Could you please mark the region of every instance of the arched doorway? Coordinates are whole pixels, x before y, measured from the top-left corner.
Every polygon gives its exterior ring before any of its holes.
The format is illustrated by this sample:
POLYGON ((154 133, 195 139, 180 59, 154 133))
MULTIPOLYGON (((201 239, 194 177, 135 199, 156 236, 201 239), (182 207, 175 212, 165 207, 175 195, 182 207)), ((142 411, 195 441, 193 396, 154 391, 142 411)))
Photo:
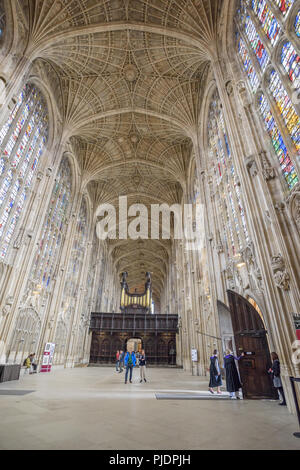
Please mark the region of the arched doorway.
POLYGON ((142 342, 141 338, 129 338, 126 343, 126 350, 130 351, 141 352, 142 348, 142 342))
POLYGON ((267 332, 262 318, 256 308, 240 295, 232 291, 227 291, 229 301, 236 351, 239 356, 243 351, 245 355, 239 362, 239 370, 243 387, 243 393, 244 397, 249 399, 276 398, 276 393, 274 388, 268 371, 271 365, 270 353, 267 338, 267 332))

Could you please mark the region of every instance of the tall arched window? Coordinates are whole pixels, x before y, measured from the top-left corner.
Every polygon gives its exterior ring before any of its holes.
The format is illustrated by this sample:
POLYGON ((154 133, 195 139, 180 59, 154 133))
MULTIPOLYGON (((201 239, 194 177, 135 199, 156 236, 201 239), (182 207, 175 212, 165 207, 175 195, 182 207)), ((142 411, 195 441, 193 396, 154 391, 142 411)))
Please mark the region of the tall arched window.
POLYGON ((93 300, 93 294, 95 282, 96 270, 97 263, 96 259, 98 248, 99 241, 96 234, 96 229, 94 232, 93 242, 89 262, 84 297, 82 305, 77 346, 77 355, 78 359, 83 358, 84 348, 84 342, 85 336, 89 323, 91 311, 93 300))
MULTIPOLYGON (((271 60, 265 46, 269 39, 270 46, 275 46, 284 31, 265 0, 240 0, 237 16, 238 40, 237 44, 240 58, 249 80, 251 90, 256 93, 264 81, 267 73, 268 85, 264 92, 259 91, 259 108, 266 130, 269 135, 286 183, 291 190, 299 180, 295 165, 291 159, 293 144, 298 154, 300 150, 300 120, 289 94, 290 90, 285 89, 280 74, 287 74, 293 83, 299 76, 299 56, 290 42, 284 43, 280 49, 281 56, 280 61, 283 67, 278 67, 279 64, 273 64, 274 68, 270 72, 268 66, 271 60), (285 125, 287 132, 284 136, 280 130, 285 125), (263 30, 267 37, 262 38, 263 30), (244 47, 241 49, 241 42, 244 47), (270 103, 274 102, 275 107, 270 103)), ((286 18, 294 2, 290 1, 272 0, 278 8, 278 16, 285 16, 281 23, 284 27, 286 18)))
POLYGON ((64 157, 61 163, 52 193, 51 198, 43 228, 42 234, 31 272, 30 278, 40 290, 49 288, 50 283, 56 267, 58 253, 65 231, 66 224, 65 224, 69 208, 71 197, 72 178, 70 165, 67 157, 64 157))
POLYGON ((86 200, 83 198, 81 205, 77 223, 71 255, 68 267, 64 289, 62 303, 62 310, 66 313, 73 303, 75 304, 74 298, 78 293, 79 284, 78 285, 81 272, 83 265, 84 257, 86 246, 88 229, 87 222, 87 209, 86 200))
POLYGON ((218 188, 217 194, 218 204, 218 218, 220 225, 220 234, 222 233, 223 242, 227 247, 228 256, 236 256, 249 240, 244 211, 239 188, 236 180, 235 169, 233 164, 229 142, 225 128, 224 120, 219 97, 217 91, 212 100, 210 107, 208 125, 209 152, 213 178, 218 188))
POLYGON ((7 120, 0 130, 0 146, 2 157, 0 161, 0 259, 4 260, 6 256, 19 219, 25 206, 26 197, 45 146, 48 134, 48 118, 47 107, 43 99, 41 94, 33 85, 27 84, 22 90, 12 111, 7 120))

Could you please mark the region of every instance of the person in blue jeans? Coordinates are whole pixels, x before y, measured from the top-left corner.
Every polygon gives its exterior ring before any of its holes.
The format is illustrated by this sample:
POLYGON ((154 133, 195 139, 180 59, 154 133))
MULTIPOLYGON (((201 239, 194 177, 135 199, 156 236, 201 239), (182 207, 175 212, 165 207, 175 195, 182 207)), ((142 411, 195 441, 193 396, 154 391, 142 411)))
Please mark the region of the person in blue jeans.
POLYGON ((128 374, 129 371, 130 373, 130 375, 129 380, 131 384, 132 382, 132 375, 133 367, 137 366, 136 365, 136 357, 134 351, 129 352, 128 350, 125 357, 125 362, 124 360, 126 370, 125 377, 125 384, 127 384, 128 374))

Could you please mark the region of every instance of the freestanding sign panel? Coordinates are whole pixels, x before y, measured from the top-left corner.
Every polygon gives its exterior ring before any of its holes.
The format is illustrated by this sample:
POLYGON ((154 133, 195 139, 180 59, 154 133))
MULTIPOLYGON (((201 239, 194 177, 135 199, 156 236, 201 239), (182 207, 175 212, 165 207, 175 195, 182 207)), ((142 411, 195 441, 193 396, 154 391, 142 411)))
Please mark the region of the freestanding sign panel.
POLYGON ((198 362, 198 358, 197 349, 193 349, 191 350, 192 362, 198 362))
POLYGON ((46 343, 46 344, 43 356, 41 369, 40 372, 50 372, 52 367, 53 358, 55 349, 55 344, 53 343, 46 343))

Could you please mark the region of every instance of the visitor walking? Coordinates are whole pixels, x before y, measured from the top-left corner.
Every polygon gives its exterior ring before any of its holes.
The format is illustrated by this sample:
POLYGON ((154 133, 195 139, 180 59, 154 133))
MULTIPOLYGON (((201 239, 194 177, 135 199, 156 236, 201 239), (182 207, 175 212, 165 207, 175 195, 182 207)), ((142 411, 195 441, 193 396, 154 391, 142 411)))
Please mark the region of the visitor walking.
POLYGON ((226 350, 226 354, 224 358, 224 364, 226 376, 226 384, 227 390, 230 394, 231 399, 239 399, 239 396, 236 396, 236 392, 239 392, 239 389, 242 387, 237 369, 235 362, 235 360, 240 360, 244 356, 243 352, 240 357, 235 357, 230 350, 226 350))
POLYGON ((147 382, 146 377, 146 373, 145 375, 146 369, 146 359, 145 352, 146 351, 142 350, 139 356, 139 360, 140 376, 140 382, 141 384, 144 379, 144 382, 147 382))
POLYGON ((222 393, 220 388, 222 385, 222 380, 220 367, 218 359, 218 352, 216 349, 213 351, 213 355, 210 359, 210 375, 209 390, 213 395, 214 393, 213 388, 217 388, 217 393, 220 394, 222 393))
POLYGON ((120 362, 119 360, 120 356, 120 352, 121 351, 117 350, 116 355, 116 369, 117 373, 119 370, 119 366, 120 362))
POLYGON ((278 405, 285 406, 286 406, 286 402, 285 395, 281 381, 280 364, 279 358, 276 352, 272 352, 271 354, 271 358, 273 362, 272 365, 273 366, 269 369, 269 373, 272 373, 273 379, 273 384, 274 386, 282 397, 282 402, 278 405))
POLYGON ((125 384, 127 384, 128 374, 129 371, 130 373, 129 380, 131 384, 132 382, 132 377, 133 367, 137 366, 136 365, 136 357, 134 351, 129 352, 128 350, 125 357, 125 365, 126 369, 125 378, 125 384))
POLYGON ((123 350, 120 350, 119 363, 119 373, 123 372, 124 364, 124 360, 125 354, 123 350))

